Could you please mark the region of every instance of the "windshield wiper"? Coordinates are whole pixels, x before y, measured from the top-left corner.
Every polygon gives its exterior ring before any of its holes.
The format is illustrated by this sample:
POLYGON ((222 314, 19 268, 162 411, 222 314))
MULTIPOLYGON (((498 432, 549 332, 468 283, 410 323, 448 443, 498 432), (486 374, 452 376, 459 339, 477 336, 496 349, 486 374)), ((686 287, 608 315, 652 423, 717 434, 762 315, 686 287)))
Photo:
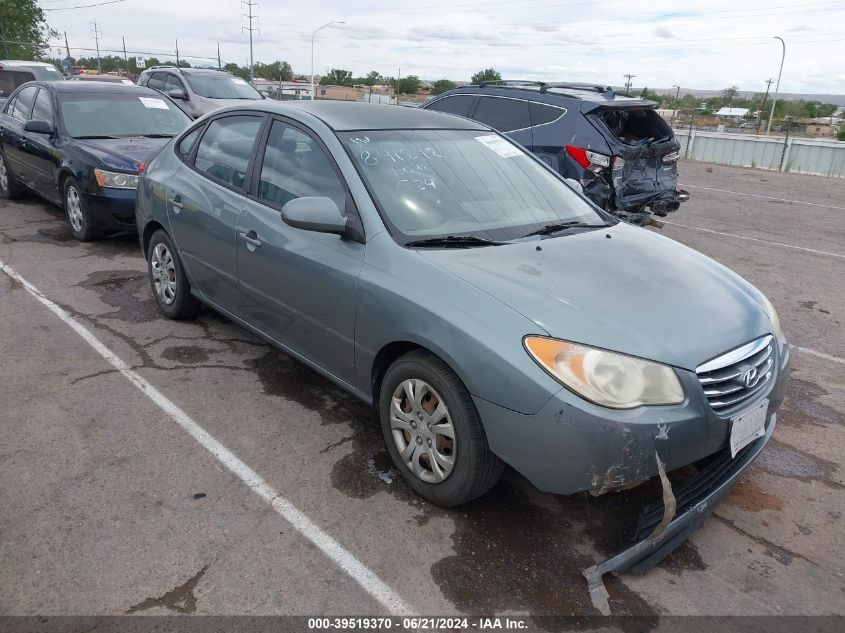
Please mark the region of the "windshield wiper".
POLYGON ((405 244, 406 247, 443 247, 464 248, 482 246, 494 246, 506 244, 506 243, 468 235, 448 235, 411 241, 405 244))
POLYGON ((147 138, 171 138, 175 135, 173 134, 157 133, 152 133, 148 134, 144 134, 140 136, 147 138))
POLYGON ((529 233, 524 236, 525 237, 541 235, 548 235, 568 229, 573 228, 605 228, 610 225, 604 224, 593 224, 577 221, 568 221, 564 222, 546 225, 545 227, 529 233))
POLYGON ((117 139, 121 137, 109 135, 83 135, 81 136, 72 137, 75 139, 117 139))

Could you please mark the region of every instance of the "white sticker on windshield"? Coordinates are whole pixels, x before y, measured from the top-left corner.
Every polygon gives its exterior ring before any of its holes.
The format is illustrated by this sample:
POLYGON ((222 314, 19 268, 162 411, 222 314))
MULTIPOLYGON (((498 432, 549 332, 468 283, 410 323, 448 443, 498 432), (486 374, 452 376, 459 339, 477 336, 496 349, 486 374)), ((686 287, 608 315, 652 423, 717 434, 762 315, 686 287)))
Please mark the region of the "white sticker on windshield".
POLYGON ((161 99, 157 98, 143 97, 139 97, 139 99, 146 108, 162 109, 167 110, 169 109, 166 103, 161 99))
POLYGON ((236 77, 231 78, 231 79, 233 83, 241 85, 247 85, 246 81, 242 79, 237 77, 236 77))
POLYGON ((474 137, 480 142, 499 155, 506 158, 524 155, 523 152, 503 138, 494 134, 488 135, 474 137))

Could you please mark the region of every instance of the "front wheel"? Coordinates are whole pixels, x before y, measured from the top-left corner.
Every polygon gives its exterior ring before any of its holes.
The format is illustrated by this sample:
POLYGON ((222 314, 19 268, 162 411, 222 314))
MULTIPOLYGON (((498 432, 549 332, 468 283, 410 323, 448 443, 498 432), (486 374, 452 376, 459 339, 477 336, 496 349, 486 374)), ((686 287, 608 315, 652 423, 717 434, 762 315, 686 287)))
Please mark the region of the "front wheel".
POLYGON ((383 433, 387 448, 394 464, 404 479, 418 494, 437 505, 448 507, 464 504, 484 494, 498 481, 504 465, 490 450, 480 419, 468 391, 458 377, 441 359, 426 351, 420 350, 402 356, 388 370, 381 385, 379 409, 383 433))
POLYGON ((68 176, 63 185, 63 196, 65 212, 74 238, 84 242, 93 241, 100 238, 102 234, 101 230, 96 226, 87 204, 81 193, 79 185, 75 178, 68 176))
POLYGON ((181 261, 171 240, 165 231, 157 230, 151 238, 148 246, 147 257, 149 278, 153 295, 161 312, 166 316, 173 319, 186 319, 194 316, 199 312, 200 302, 191 294, 189 282, 183 268, 181 261))

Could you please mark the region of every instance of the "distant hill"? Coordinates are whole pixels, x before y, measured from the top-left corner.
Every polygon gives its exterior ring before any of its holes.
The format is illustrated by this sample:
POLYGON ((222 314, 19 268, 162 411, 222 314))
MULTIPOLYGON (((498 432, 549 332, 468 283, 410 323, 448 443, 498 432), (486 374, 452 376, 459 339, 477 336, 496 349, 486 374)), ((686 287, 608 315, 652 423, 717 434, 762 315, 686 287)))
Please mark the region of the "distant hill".
MULTIPOLYGON (((845 106, 845 95, 801 93, 788 93, 780 92, 777 99, 794 100, 798 100, 802 99, 834 104, 838 106, 845 106)), ((720 96, 723 90, 706 90, 686 89, 681 87, 681 95, 690 94, 704 98, 707 97, 720 96)), ((672 95, 676 94, 676 88, 648 88, 659 94, 672 95)), ((750 97, 757 93, 764 93, 765 90, 754 91, 738 90, 739 95, 743 97, 750 97)), ((632 88, 632 93, 636 94, 642 89, 640 88, 632 88)))

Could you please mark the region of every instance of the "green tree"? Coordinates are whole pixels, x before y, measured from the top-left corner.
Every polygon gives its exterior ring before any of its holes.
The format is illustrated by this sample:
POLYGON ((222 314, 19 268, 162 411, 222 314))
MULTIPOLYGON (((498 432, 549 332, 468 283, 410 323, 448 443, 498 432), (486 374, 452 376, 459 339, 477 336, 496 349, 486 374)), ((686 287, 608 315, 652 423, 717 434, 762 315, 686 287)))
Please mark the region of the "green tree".
POLYGON ((501 81, 502 78, 499 72, 492 68, 487 68, 472 75, 471 80, 471 84, 478 84, 483 81, 493 82, 494 81, 501 81))
POLYGON ((400 94, 415 94, 419 90, 421 82, 418 76, 413 75, 410 75, 403 77, 398 81, 398 88, 395 81, 393 83, 394 89, 400 94))
POLYGON ((224 65, 224 69, 232 74, 245 80, 249 80, 249 68, 240 66, 237 64, 231 62, 224 65))
POLYGON ((839 130, 837 134, 837 139, 841 141, 845 141, 845 125, 842 125, 839 130))
POLYGON ((6 59, 41 60, 46 54, 48 50, 48 39, 59 35, 47 26, 43 11, 34 0, 0 0, 0 39, 5 40, 2 44, 2 54, 6 59))
POLYGON ((320 78, 320 85, 335 85, 352 87, 353 85, 352 75, 351 71, 340 69, 332 69, 320 78))
POLYGON ((446 91, 451 90, 457 87, 456 83, 450 80, 444 78, 434 82, 432 88, 432 95, 438 95, 446 91))
POLYGON ((265 79, 277 81, 290 81, 293 76, 292 68, 287 61, 275 61, 268 64, 257 62, 254 65, 254 73, 256 77, 261 77, 265 79))
POLYGON ((663 97, 654 91, 650 91, 646 86, 641 90, 640 97, 642 98, 654 101, 659 103, 662 101, 663 97))

